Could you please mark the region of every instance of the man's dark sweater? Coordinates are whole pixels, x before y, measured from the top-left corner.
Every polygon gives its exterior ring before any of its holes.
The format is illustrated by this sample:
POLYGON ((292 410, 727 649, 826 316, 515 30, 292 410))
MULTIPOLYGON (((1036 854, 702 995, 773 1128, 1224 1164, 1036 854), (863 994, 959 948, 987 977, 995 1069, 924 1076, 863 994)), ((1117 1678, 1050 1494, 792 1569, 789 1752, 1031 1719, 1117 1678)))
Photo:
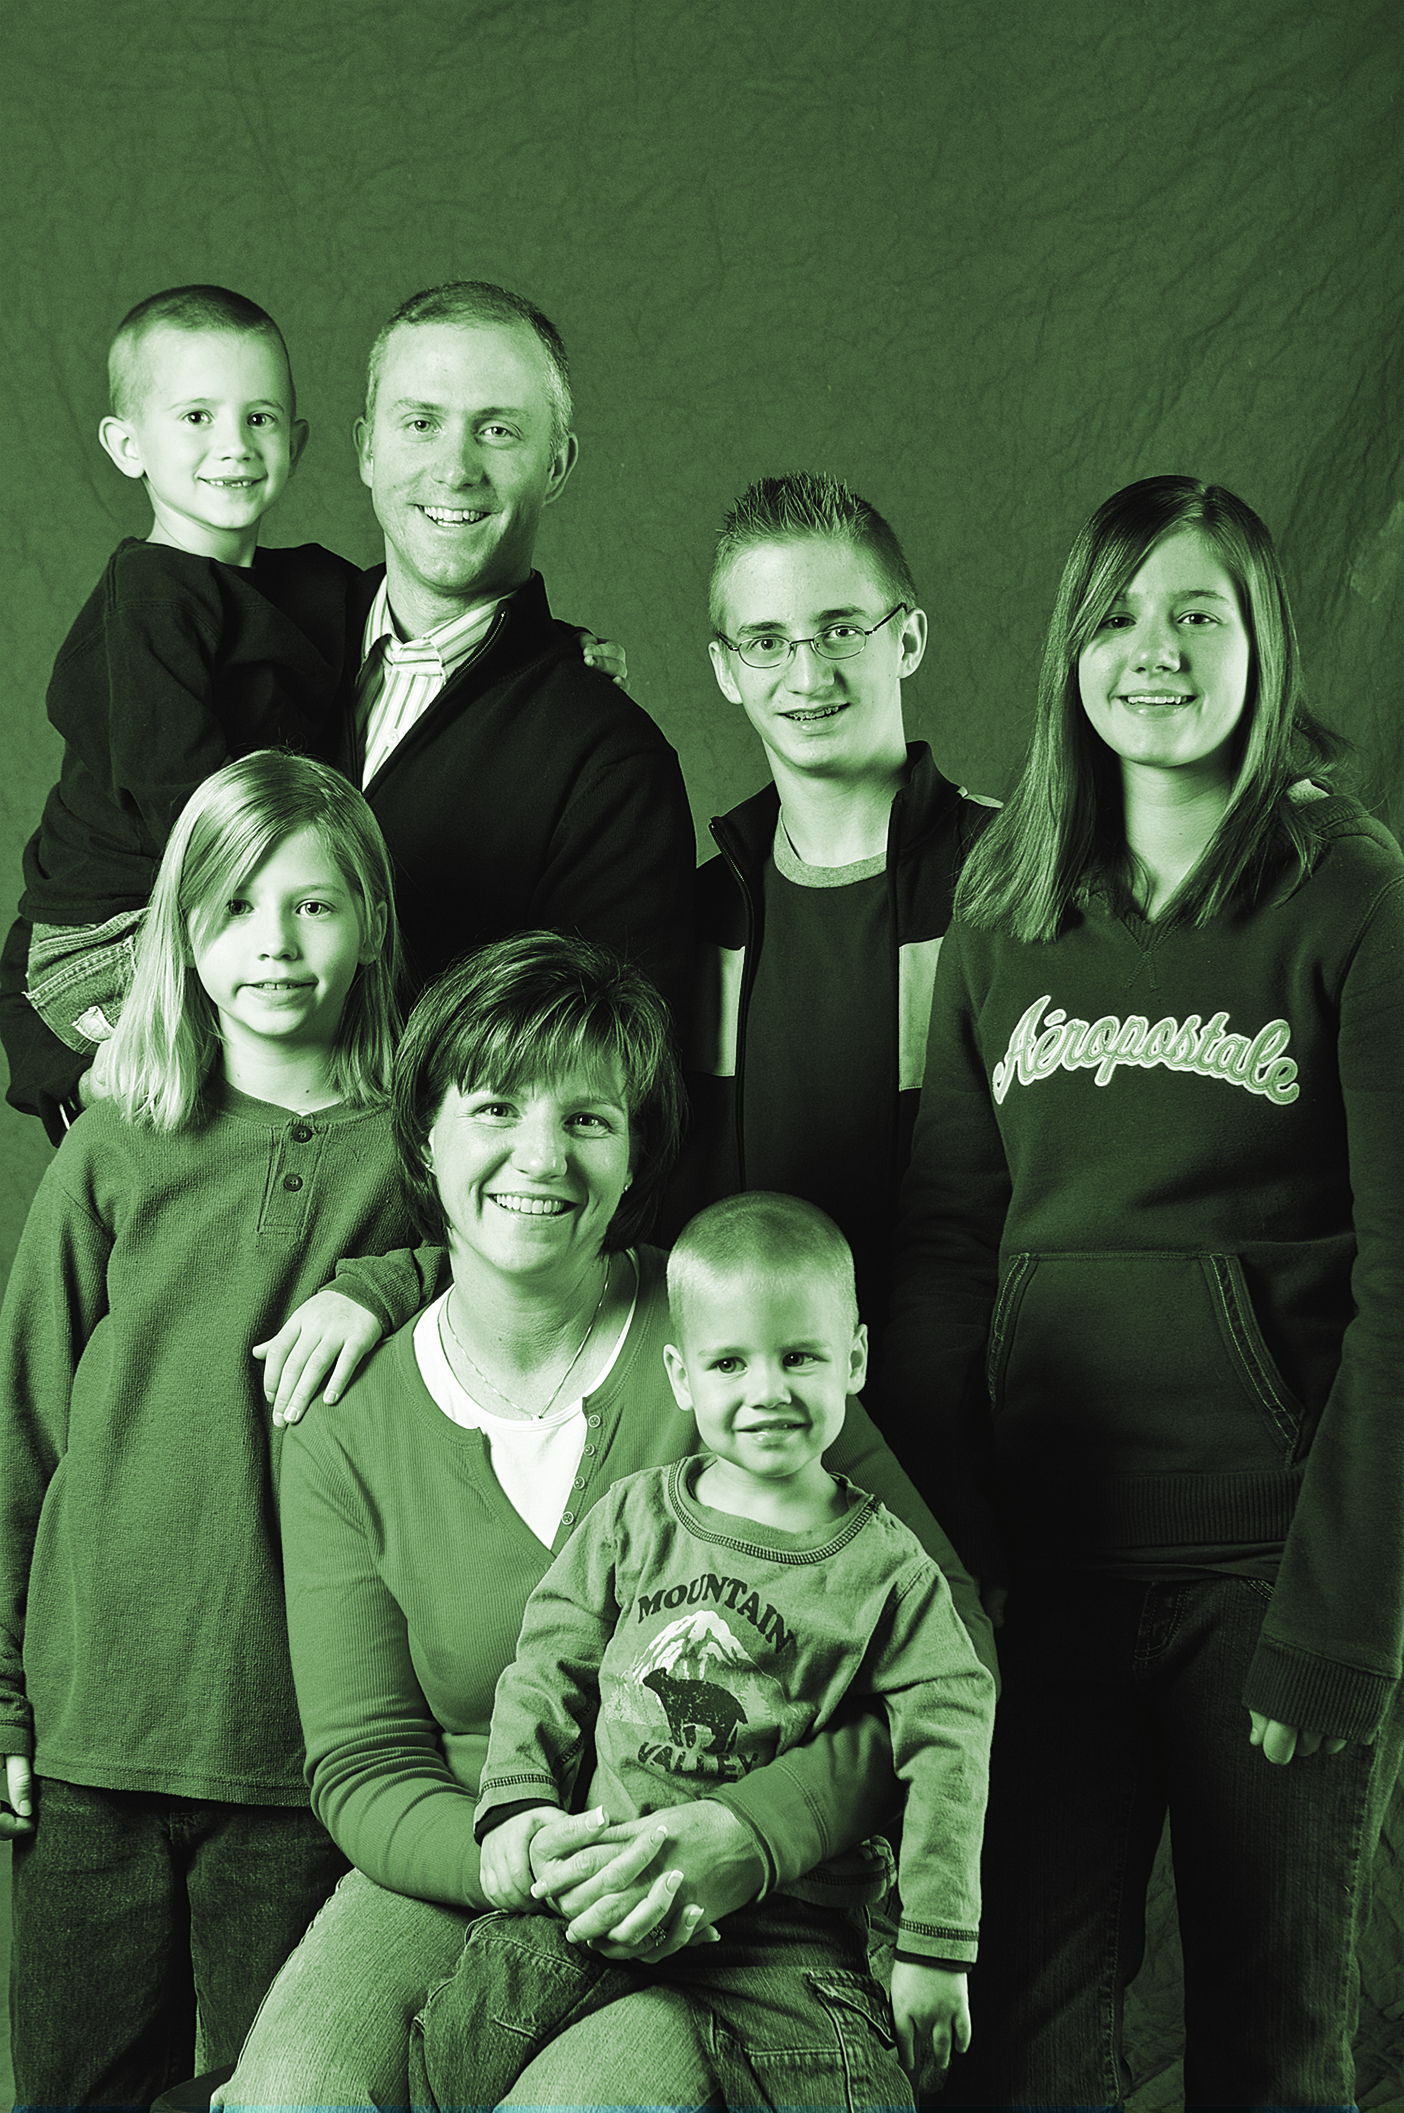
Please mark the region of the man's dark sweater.
MULTIPOLYGON (((678 758, 652 720, 605 675, 583 663, 577 632, 552 618, 539 573, 513 594, 487 650, 458 671, 380 766, 365 791, 394 861, 397 903, 413 989, 424 987, 458 954, 514 931, 538 927, 575 931, 614 948, 649 973, 677 1013, 690 994, 695 838, 678 758)), ((338 761, 360 783, 361 743, 348 713, 338 761)), ((356 619, 362 626, 385 570, 379 566, 362 577, 356 619)))

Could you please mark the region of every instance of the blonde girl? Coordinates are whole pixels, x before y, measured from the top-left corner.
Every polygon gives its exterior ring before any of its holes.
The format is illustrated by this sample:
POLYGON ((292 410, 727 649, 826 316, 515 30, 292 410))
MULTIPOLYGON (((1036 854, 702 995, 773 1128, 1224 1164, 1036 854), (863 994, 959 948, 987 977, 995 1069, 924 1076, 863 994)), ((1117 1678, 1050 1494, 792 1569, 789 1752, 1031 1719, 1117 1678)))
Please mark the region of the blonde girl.
POLYGON ((407 1245, 414 1233, 397 1185, 387 1112, 397 954, 387 853, 365 800, 337 773, 307 758, 264 750, 224 766, 190 798, 162 859, 133 989, 112 1044, 110 1095, 77 1120, 39 1186, 0 1316, 0 1736, 9 1793, 0 1828, 15 1836, 14 2066, 18 2101, 48 2105, 145 2104, 195 2067, 197 2017, 202 2062, 232 2063, 266 1985, 346 1865, 309 1810, 289 1664, 275 1504, 278 1446, 251 1349, 346 1256, 407 1245))

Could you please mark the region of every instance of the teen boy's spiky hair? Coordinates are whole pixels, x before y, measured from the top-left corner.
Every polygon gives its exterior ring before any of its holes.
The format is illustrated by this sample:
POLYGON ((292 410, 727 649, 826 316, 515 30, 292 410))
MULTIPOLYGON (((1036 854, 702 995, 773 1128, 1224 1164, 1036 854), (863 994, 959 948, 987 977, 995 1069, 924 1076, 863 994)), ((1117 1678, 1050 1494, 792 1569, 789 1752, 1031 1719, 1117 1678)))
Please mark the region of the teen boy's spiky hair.
POLYGON ((808 1270, 827 1277, 858 1318, 853 1257, 848 1243, 834 1221, 808 1201, 779 1192, 751 1191, 730 1196, 705 1208, 687 1223, 669 1255, 667 1281, 673 1325, 682 1332, 689 1297, 721 1276, 750 1278, 768 1272, 788 1278, 808 1270))
POLYGON ((709 591, 710 618, 718 635, 723 635, 722 590, 727 572, 742 552, 751 545, 823 537, 845 541, 869 558, 890 598, 917 607, 917 588, 897 537, 884 517, 836 476, 804 471, 756 480, 726 515, 719 535, 709 591))
POLYGON ((288 361, 286 344, 277 325, 264 309, 236 292, 215 285, 190 285, 159 292, 138 303, 119 324, 109 352, 108 369, 112 414, 119 418, 130 418, 140 406, 145 373, 142 350, 149 333, 160 326, 191 332, 209 331, 270 336, 288 361))

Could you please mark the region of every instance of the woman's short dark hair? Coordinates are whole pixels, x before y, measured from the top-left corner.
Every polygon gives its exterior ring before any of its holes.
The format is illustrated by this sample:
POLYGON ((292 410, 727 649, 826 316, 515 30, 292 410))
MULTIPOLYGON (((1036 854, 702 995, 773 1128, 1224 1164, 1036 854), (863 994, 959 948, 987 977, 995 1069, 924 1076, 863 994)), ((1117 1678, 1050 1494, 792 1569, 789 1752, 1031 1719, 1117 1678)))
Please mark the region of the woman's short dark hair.
POLYGON ((393 1128, 409 1203, 427 1240, 443 1242, 448 1232, 438 1189, 426 1158, 430 1132, 451 1086, 462 1092, 488 1088, 506 1094, 582 1069, 589 1073, 619 1067, 630 1121, 634 1178, 604 1236, 603 1251, 619 1252, 647 1234, 679 1145, 685 1101, 670 1017, 663 998, 643 973, 602 945, 548 931, 532 931, 488 944, 454 963, 419 999, 408 1021, 394 1065, 393 1128))

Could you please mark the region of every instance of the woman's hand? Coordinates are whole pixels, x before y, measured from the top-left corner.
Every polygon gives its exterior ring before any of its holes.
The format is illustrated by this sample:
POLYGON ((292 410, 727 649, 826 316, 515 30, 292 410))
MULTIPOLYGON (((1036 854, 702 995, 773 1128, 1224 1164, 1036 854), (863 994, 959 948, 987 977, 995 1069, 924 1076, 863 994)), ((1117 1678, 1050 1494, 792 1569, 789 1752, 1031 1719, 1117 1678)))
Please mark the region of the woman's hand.
POLYGON ((1319 1750, 1331 1756, 1341 1751, 1348 1742, 1340 1738, 1327 1739, 1322 1734, 1269 1719, 1257 1711, 1250 1710, 1250 1745, 1262 1748, 1266 1760, 1277 1765, 1288 1765, 1297 1753, 1306 1758, 1319 1750))
POLYGON ((32 1789, 32 1763, 26 1755, 9 1754, 5 1758, 6 1784, 5 1798, 9 1809, 0 1806, 0 1840, 34 1832, 32 1789))
MULTIPOLYGON (((706 1799, 614 1825, 599 1824, 556 1845, 550 1838, 561 1830, 544 1828, 532 1843, 532 1859, 538 1877, 534 1891, 568 1921, 568 1935, 613 1958, 661 1959, 688 1943, 714 1941, 716 1921, 757 1896, 765 1876, 761 1855, 748 1829, 724 1805, 706 1799)), ((603 1815, 589 1814, 584 1821, 602 1821, 603 1815)), ((581 1820, 563 1824, 582 1828, 581 1820)))
POLYGON ((252 1356, 264 1362, 264 1394, 273 1405, 274 1426, 296 1424, 325 1380, 322 1401, 333 1406, 363 1360, 382 1338, 382 1325, 366 1307, 327 1286, 301 1304, 274 1337, 253 1347, 252 1356))
POLYGON ((577 634, 581 642, 582 651, 586 664, 609 675, 621 689, 627 687, 628 673, 626 652, 622 645, 598 637, 587 629, 580 628, 577 634))

